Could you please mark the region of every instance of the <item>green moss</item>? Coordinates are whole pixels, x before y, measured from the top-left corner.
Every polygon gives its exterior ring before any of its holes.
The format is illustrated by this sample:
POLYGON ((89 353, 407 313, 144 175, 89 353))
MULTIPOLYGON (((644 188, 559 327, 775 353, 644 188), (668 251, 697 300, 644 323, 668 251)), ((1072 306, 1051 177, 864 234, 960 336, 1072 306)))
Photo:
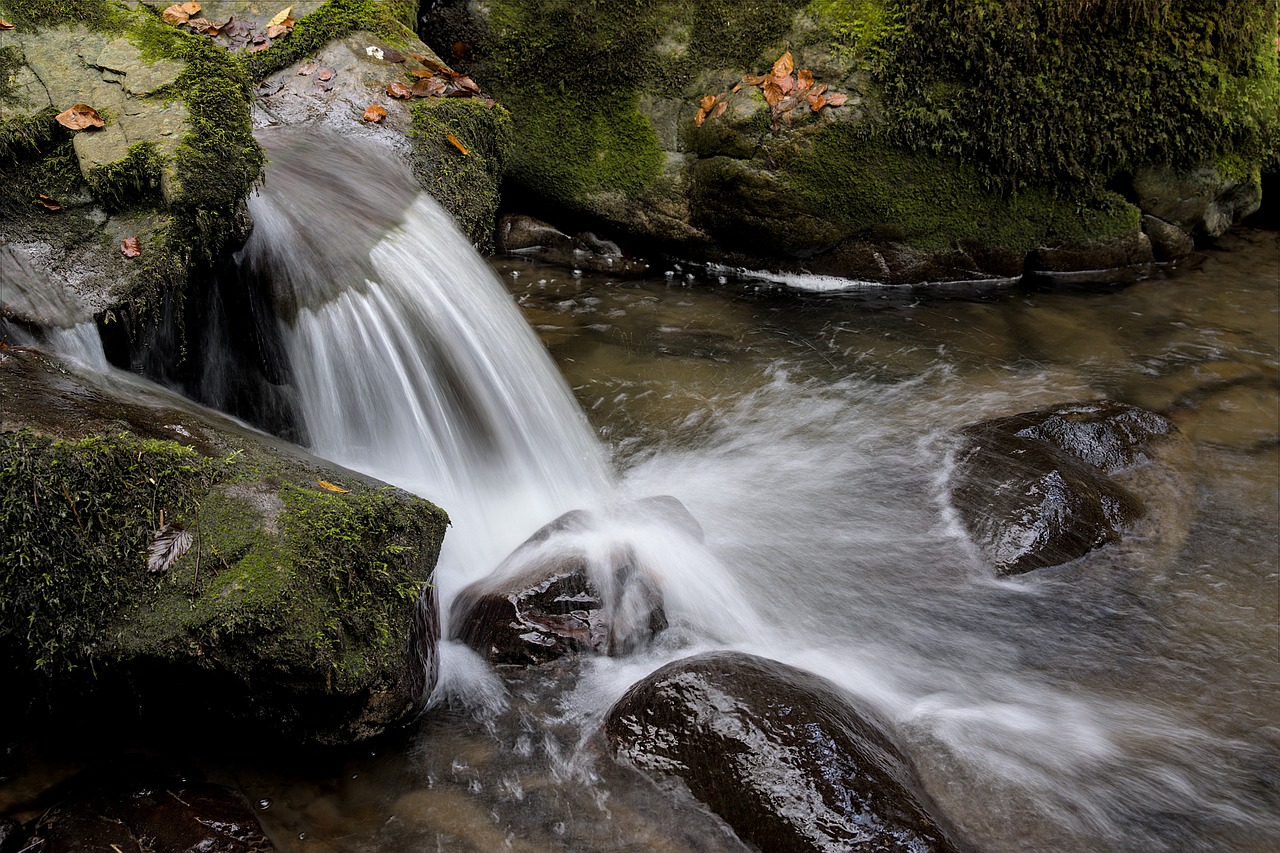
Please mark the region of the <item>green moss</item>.
POLYGON ((218 464, 176 443, 138 439, 127 435, 60 442, 31 432, 0 433, 0 567, 0 636, 16 641, 36 669, 65 671, 91 659, 104 617, 147 590, 153 582, 146 572, 145 556, 152 531, 159 528, 162 513, 167 522, 189 512, 220 473, 218 464))
POLYGON ((8 119, 0 123, 0 163, 25 155, 46 145, 63 132, 54 120, 57 110, 50 107, 28 116, 21 116, 8 119))
POLYGON ((1112 176, 1148 164, 1168 163, 1185 168, 1235 152, 1250 162, 1275 162, 1277 126, 1280 122, 1280 80, 1275 59, 1276 4, 1244 0, 1186 0, 1176 3, 1061 3, 1048 0, 980 0, 965 5, 926 0, 898 0, 904 30, 891 39, 877 77, 885 93, 885 129, 899 145, 972 161, 995 183, 1012 187, 1024 182, 1101 184, 1112 176))
POLYGON ((506 102, 512 113, 519 143, 511 155, 510 177, 551 199, 572 207, 580 205, 587 195, 604 192, 634 195, 653 181, 660 173, 665 159, 652 126, 638 108, 639 96, 621 94, 602 102, 588 101, 573 93, 529 86, 518 96, 506 102))
POLYGON ((15 76, 17 72, 23 65, 23 56, 20 50, 13 46, 0 47, 0 103, 12 100, 15 83, 15 76))
POLYGON ((127 156, 118 162, 96 168, 87 176, 87 183, 96 198, 110 210, 140 204, 146 206, 154 205, 158 199, 160 174, 163 168, 163 162, 153 142, 139 142, 129 147, 127 156))
POLYGON ((849 62, 857 55, 870 53, 878 49, 883 42, 904 32, 905 25, 900 16, 900 9, 879 0, 811 0, 805 11, 818 25, 821 37, 832 49, 841 61, 849 62))
POLYGON ((873 234, 892 227, 891 237, 923 250, 938 250, 968 239, 1024 253, 1042 244, 1086 242, 1120 236, 1138 229, 1139 210, 1114 194, 1028 187, 1014 193, 991 189, 980 170, 966 164, 893 147, 868 136, 865 129, 840 124, 818 135, 810 148, 782 165, 783 182, 808 202, 810 208, 857 233, 873 234))
POLYGON ((416 3, 411 0, 330 0, 317 10, 298 21, 288 36, 278 40, 268 49, 245 57, 244 62, 247 71, 253 79, 261 79, 306 57, 313 55, 327 44, 357 31, 367 31, 377 36, 393 47, 403 47, 416 38, 413 31, 416 24, 416 3))
POLYGON ((416 99, 411 105, 412 123, 410 133, 414 146, 413 168, 418 180, 455 218, 471 240, 483 250, 491 250, 493 225, 500 198, 500 184, 510 152, 513 133, 510 115, 504 107, 497 105, 488 106, 480 99, 430 99, 416 99), (448 139, 451 134, 469 151, 465 155, 448 139))
POLYGON ((57 26, 79 24, 98 31, 118 31, 123 25, 125 14, 120 5, 109 0, 3 0, 0 4, 0 10, 4 11, 11 23, 30 29, 45 29, 57 26))

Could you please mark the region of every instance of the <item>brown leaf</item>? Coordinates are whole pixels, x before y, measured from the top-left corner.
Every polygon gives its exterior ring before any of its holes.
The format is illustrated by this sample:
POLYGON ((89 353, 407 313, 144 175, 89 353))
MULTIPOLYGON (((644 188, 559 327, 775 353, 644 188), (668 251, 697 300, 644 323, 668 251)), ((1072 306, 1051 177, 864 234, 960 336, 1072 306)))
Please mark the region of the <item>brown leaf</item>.
POLYGON ((313 64, 309 63, 300 67, 297 72, 297 76, 309 76, 315 72, 318 67, 313 64))
POLYGON ((320 487, 328 491, 339 493, 349 493, 350 489, 343 488, 330 482, 323 480, 317 480, 320 487))
POLYGON ((186 2, 178 4, 180 9, 189 15, 195 15, 201 11, 201 3, 192 1, 190 2, 186 2))
POLYGON ((446 139, 464 155, 469 155, 469 151, 459 140, 453 133, 446 133, 446 139))
POLYGON ((253 53, 262 51, 268 49, 271 45, 267 39, 264 38, 259 41, 255 40, 248 48, 248 52, 253 53))
POLYGON ((776 107, 784 98, 785 94, 773 79, 764 84, 763 91, 767 103, 772 107, 776 107))
POLYGON ((794 68, 794 62, 791 52, 787 51, 776 61, 772 68, 772 76, 775 78, 790 76, 794 68))
POLYGON ((382 48, 383 54, 382 60, 394 64, 403 63, 407 57, 399 51, 388 47, 382 48))
POLYGON ((731 92, 736 93, 743 88, 743 84, 739 83, 732 88, 731 92))
POLYGON ((280 24, 268 26, 266 32, 266 36, 271 39, 277 39, 291 32, 292 27, 288 25, 280 24))
POLYGON ((125 258, 135 258, 141 255, 141 248, 139 239, 135 236, 126 238, 121 242, 120 249, 125 258))
POLYGON ((39 194, 38 201, 46 210, 53 211, 58 211, 62 208, 61 204, 54 199, 44 194, 39 194))
POLYGON ((403 83, 398 81, 394 81, 387 84, 386 89, 387 93, 393 97, 399 99, 408 99, 412 97, 412 91, 410 87, 403 83))
POLYGON ((727 103, 723 101, 719 101, 708 117, 711 119, 716 119, 722 116, 727 109, 727 103))
POLYGON ((187 26, 198 34, 205 35, 216 35, 216 25, 212 22, 205 18, 192 18, 186 22, 187 26))
POLYGON ((153 540, 148 549, 147 556, 147 571, 153 573, 166 572, 191 546, 194 536, 178 524, 166 524, 155 532, 153 540))
POLYGON ((267 26, 270 27, 280 25, 287 19, 290 17, 292 6, 289 6, 279 12, 268 21, 267 26))
POLYGON ((15 26, 3 19, 0 19, 0 31, 6 30, 10 30, 15 29, 15 26))
POLYGON ((707 110, 700 107, 695 114, 694 118, 694 122, 697 127, 702 127, 707 115, 707 110))
POLYGON ((796 82, 794 78, 790 76, 776 77, 771 80, 778 86, 781 91, 788 94, 795 90, 796 86, 796 82))
POLYGON ((166 8, 161 12, 162 18, 165 22, 171 25, 176 26, 182 25, 188 21, 192 13, 187 11, 183 5, 175 4, 166 8))
POLYGON ((453 85, 462 91, 479 94, 481 89, 470 76, 460 75, 455 75, 452 80, 453 85))
POLYGON ((363 114, 363 120, 367 122, 377 123, 386 117, 387 113, 386 109, 382 106, 378 104, 372 104, 366 108, 363 114))
POLYGON ((334 78, 335 72, 334 68, 324 67, 321 68, 317 77, 322 82, 326 82, 334 78))
POLYGON ((815 84, 810 93, 812 95, 823 95, 828 89, 828 84, 825 83, 815 84))
POLYGON ((818 94, 811 94, 807 100, 812 112, 817 112, 827 105, 827 99, 825 96, 818 94))
POLYGON ((843 93, 832 93, 827 96, 827 105, 833 107, 838 107, 844 105, 848 99, 848 95, 843 93))
POLYGON ((813 86, 815 81, 812 72, 808 70, 801 70, 796 73, 798 91, 803 91, 813 86))
POLYGON ((101 128, 106 124, 93 107, 83 104, 76 104, 54 117, 63 126, 73 130, 80 130, 90 128, 101 128))
POLYGON ((706 95, 701 98, 699 102, 700 109, 705 112, 711 110, 715 104, 717 99, 715 95, 706 95))
POLYGON ((742 77, 742 82, 751 85, 761 85, 765 83, 769 75, 746 75, 742 77))
POLYGON ((417 78, 422 79, 430 78, 435 76, 435 74, 432 70, 424 68, 419 69, 409 69, 407 73, 417 78))
POLYGON ((469 51, 469 47, 465 42, 457 41, 451 46, 451 52, 454 58, 459 59, 465 57, 469 51))
POLYGON ((436 97, 444 95, 446 89, 446 85, 445 81, 437 77, 429 77, 415 81, 410 91, 414 97, 436 97))

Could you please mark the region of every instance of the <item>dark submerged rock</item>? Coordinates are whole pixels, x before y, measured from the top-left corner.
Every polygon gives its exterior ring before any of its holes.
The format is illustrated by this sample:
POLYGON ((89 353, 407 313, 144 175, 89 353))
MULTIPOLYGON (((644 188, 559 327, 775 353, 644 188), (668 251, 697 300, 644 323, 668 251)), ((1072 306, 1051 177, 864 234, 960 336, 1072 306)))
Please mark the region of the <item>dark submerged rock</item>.
POLYGON ((214 720, 220 732, 270 729, 274 737, 296 742, 349 743, 371 738, 413 718, 436 680, 438 627, 431 575, 448 518, 431 503, 334 465, 148 384, 119 375, 80 377, 33 349, 10 348, 0 356, 0 554, 0 607, 0 658, 35 686, 18 694, 35 711, 48 702, 62 721, 85 714, 84 693, 93 694, 93 715, 172 724, 176 720, 214 720), (152 548, 159 539, 186 542, 155 566, 152 548), (342 484, 345 493, 326 489, 320 481, 342 484))
POLYGON ((773 661, 735 652, 714 652, 668 664, 631 688, 606 715, 603 729, 614 755, 648 773, 679 778, 744 840, 766 851, 951 851, 957 849, 941 827, 907 757, 892 739, 887 725, 822 678, 773 661))
POLYGON ((967 531, 1001 576, 1064 564, 1129 535, 1136 539, 1161 537, 1168 544, 1179 542, 1189 484, 1183 471, 1188 445, 1172 422, 1158 414, 1111 401, 1094 401, 1018 414, 964 427, 950 488, 951 499, 967 531))
POLYGON ((60 803, 46 811, 32 826, 27 849, 44 853, 96 850, 200 851, 204 853, 266 853, 275 849, 261 828, 250 807, 238 793, 220 785, 142 767, 123 770, 114 767, 91 770, 69 782, 60 803))
MULTIPOLYGON (((661 590, 646 566, 641 565, 634 548, 624 541, 610 544, 606 566, 592 566, 590 554, 578 536, 591 533, 596 524, 596 515, 580 509, 565 513, 533 534, 490 576, 468 586, 456 598, 450 615, 453 635, 495 663, 518 665, 540 664, 573 654, 591 653, 615 656, 629 654, 643 647, 668 626, 661 590)), ((702 528, 678 499, 657 495, 634 503, 635 513, 701 542, 702 528)))

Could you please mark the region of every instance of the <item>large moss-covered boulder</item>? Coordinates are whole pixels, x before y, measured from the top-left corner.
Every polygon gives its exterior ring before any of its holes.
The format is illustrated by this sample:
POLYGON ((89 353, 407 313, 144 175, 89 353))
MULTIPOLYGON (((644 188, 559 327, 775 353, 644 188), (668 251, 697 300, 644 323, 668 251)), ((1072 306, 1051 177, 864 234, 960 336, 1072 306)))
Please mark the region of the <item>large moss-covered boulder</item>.
MULTIPOLYGON (((1221 179, 1201 192, 1234 218, 1250 211, 1262 166, 1274 164, 1279 90, 1274 44, 1276 7, 1246 1, 1152 4, 905 0, 809 0, 578 3, 571 0, 445 0, 428 5, 423 37, 443 52, 449 51, 511 110, 517 138, 509 179, 530 195, 676 252, 721 262, 897 282, 1016 276, 1027 270, 1055 272, 1143 263, 1154 257, 1139 205, 1152 194, 1135 190, 1132 176, 1154 168, 1221 179)), ((1153 206, 1149 228, 1197 229, 1192 219, 1169 219, 1153 206)), ((1158 236, 1162 255, 1187 251, 1190 243, 1164 231, 1158 236)))
POLYGON ((154 310, 196 270, 247 232, 242 201, 259 175, 263 156, 251 137, 249 80, 239 62, 211 40, 166 23, 150 5, 110 0, 51 2, 44 0, 1 0, 0 15, 14 26, 0 32, 0 168, 6 179, 0 187, 0 240, 18 248, 41 270, 68 284, 92 312, 114 310, 139 316, 154 310), (55 115, 78 104, 95 108, 104 125, 72 131, 55 121, 55 115), (140 254, 128 258, 120 246, 128 238, 137 238, 140 254))
POLYGON ((430 579, 447 522, 446 514, 427 501, 332 465, 159 389, 121 375, 81 379, 34 349, 0 350, 0 660, 29 691, 9 691, 5 711, 52 701, 60 715, 125 713, 139 707, 150 721, 188 721, 212 718, 251 724, 297 742, 356 742, 404 722, 419 710, 436 677, 437 606, 430 579), (99 697, 95 707, 82 702, 86 691, 99 697))

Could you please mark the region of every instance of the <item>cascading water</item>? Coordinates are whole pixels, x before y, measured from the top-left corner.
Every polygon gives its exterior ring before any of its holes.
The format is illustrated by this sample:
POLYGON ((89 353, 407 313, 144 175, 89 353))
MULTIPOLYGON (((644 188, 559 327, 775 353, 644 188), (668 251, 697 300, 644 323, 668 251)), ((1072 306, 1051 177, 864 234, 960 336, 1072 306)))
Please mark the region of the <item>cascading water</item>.
POLYGON ((271 284, 285 316, 283 334, 302 415, 315 452, 428 497, 446 507, 453 521, 442 558, 442 594, 491 569, 531 531, 568 509, 601 502, 611 480, 602 453, 562 378, 498 281, 448 215, 428 196, 418 194, 409 172, 387 154, 334 140, 263 134, 271 158, 266 186, 249 201, 257 227, 244 252, 248 263, 271 284))

